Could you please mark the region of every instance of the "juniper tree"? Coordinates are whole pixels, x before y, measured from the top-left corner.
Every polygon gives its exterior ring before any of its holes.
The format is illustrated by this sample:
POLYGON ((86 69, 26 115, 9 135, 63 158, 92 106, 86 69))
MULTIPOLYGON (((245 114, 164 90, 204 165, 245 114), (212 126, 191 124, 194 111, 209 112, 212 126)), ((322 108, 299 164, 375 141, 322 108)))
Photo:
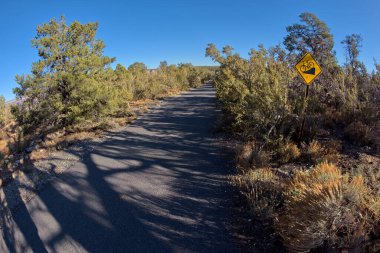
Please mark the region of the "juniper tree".
POLYGON ((358 34, 350 34, 352 35, 347 35, 343 41, 340 43, 343 44, 346 51, 346 67, 348 74, 352 74, 357 76, 362 75, 366 75, 366 69, 364 64, 358 60, 359 55, 360 53, 360 49, 362 46, 362 41, 363 41, 362 37, 358 34))
POLYGON ((311 52, 320 64, 325 65, 334 60, 335 57, 333 51, 334 44, 333 37, 326 23, 319 19, 318 17, 311 13, 303 13, 299 16, 301 22, 292 25, 287 27, 286 29, 288 33, 284 40, 284 44, 287 50, 291 53, 300 54, 304 54, 307 52, 311 52))
POLYGON ((146 72, 148 69, 146 65, 144 63, 140 62, 136 62, 132 64, 131 64, 128 68, 129 71, 134 72, 146 72))
POLYGON ((343 76, 342 68, 338 65, 335 54, 333 50, 334 44, 333 36, 330 31, 327 24, 311 13, 302 13, 300 16, 300 22, 287 27, 286 29, 288 33, 284 40, 284 45, 290 54, 289 57, 291 65, 294 65, 304 53, 311 52, 318 62, 322 69, 322 73, 313 83, 309 104, 315 103, 317 104, 321 104, 321 102, 332 103, 340 103, 339 98, 341 91, 337 83, 341 82, 343 76))
POLYGON ((133 93, 133 98, 136 99, 142 99, 148 97, 147 89, 148 87, 148 75, 147 66, 143 63, 139 62, 135 62, 128 67, 128 73, 129 71, 131 77, 130 80, 131 85, 133 93))
POLYGON ((295 91, 288 86, 288 80, 294 75, 294 71, 282 58, 286 53, 278 47, 267 50, 261 44, 257 50, 253 49, 250 52, 249 59, 244 58, 233 52, 233 49, 229 46, 224 47, 221 53, 213 44, 209 44, 206 50, 206 56, 210 56, 212 60, 219 63, 220 67, 216 74, 215 85, 218 97, 222 104, 227 121, 232 123, 228 127, 233 130, 243 133, 250 137, 255 136, 258 140, 269 141, 278 138, 285 133, 284 128, 293 125, 296 120, 293 115, 296 111, 298 103, 296 97, 289 95, 295 91), (294 101, 289 99, 294 97, 294 101))
POLYGON ((133 96, 133 88, 130 81, 130 74, 126 68, 122 65, 118 63, 113 73, 113 77, 111 85, 113 84, 115 86, 116 92, 115 96, 116 106, 116 112, 119 116, 123 116, 129 112, 129 103, 133 96))
POLYGON ((48 23, 38 26, 36 35, 31 44, 37 49, 40 59, 32 64, 31 75, 16 76, 16 80, 19 86, 13 90, 17 97, 25 99, 22 105, 13 109, 16 119, 26 129, 51 126, 62 127, 89 119, 95 119, 109 113, 114 91, 112 86, 103 81, 107 76, 108 65, 116 59, 102 55, 105 47, 104 42, 95 38, 98 27, 97 23, 82 24, 77 21, 67 25, 64 16, 58 21, 53 19, 48 23))

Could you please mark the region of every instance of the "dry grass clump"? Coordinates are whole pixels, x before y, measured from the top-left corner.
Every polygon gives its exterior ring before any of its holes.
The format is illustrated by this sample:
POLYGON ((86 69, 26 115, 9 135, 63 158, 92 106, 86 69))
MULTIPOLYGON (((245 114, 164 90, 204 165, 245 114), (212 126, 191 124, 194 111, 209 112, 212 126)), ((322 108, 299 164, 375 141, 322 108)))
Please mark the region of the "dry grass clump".
POLYGON ((314 140, 309 143, 302 143, 301 146, 301 157, 302 157, 304 161, 310 162, 316 164, 324 162, 334 163, 338 162, 340 158, 341 142, 336 140, 332 140, 324 143, 323 146, 318 140, 314 140))
POLYGON ((296 173, 286 192, 285 208, 283 215, 279 216, 276 225, 276 231, 280 234, 284 241, 284 245, 293 251, 298 252, 307 251, 323 244, 328 235, 328 228, 333 219, 339 214, 339 203, 342 197, 342 191, 339 178, 340 176, 339 172, 335 166, 331 166, 327 164, 322 164, 310 172, 304 172, 300 171, 296 173))
POLYGON ((83 140, 88 140, 96 137, 98 133, 94 132, 78 132, 66 134, 63 132, 56 132, 58 133, 51 134, 47 139, 42 145, 42 147, 47 148, 52 148, 61 149, 76 142, 76 141, 83 140))
POLYGON ((2 156, 3 158, 4 156, 9 154, 9 150, 8 143, 6 140, 0 140, 0 160, 2 156))
POLYGON ((268 164, 270 160, 270 154, 264 150, 262 150, 256 146, 254 142, 251 141, 243 144, 238 147, 236 153, 236 157, 237 165, 240 170, 245 171, 249 169, 254 168, 262 167, 268 164))
POLYGON ((8 151, 7 155, 18 153, 23 150, 26 146, 28 140, 27 139, 22 132, 21 128, 17 126, 14 122, 12 122, 6 126, 3 130, 5 134, 2 141, 5 141, 4 146, 6 142, 6 144, 8 149, 8 151))
POLYGON ((275 229, 281 236, 286 247, 292 251, 297 252, 304 252, 326 245, 331 249, 338 250, 364 250, 365 242, 373 231, 373 214, 370 209, 366 197, 369 191, 362 176, 349 177, 348 175, 342 175, 339 169, 334 165, 327 163, 321 163, 313 169, 309 171, 298 171, 286 188, 284 195, 285 197, 285 206, 276 220, 275 229))
POLYGON ((360 173, 365 177, 366 182, 377 195, 380 196, 380 168, 379 163, 377 167, 373 166, 369 167, 368 165, 365 169, 366 170, 360 173))
MULTIPOLYGON (((374 183, 367 180, 368 176, 356 173, 356 175, 344 174, 334 165, 323 161, 312 169, 304 171, 297 169, 291 178, 283 175, 278 169, 268 168, 262 168, 246 170, 243 174, 233 177, 232 181, 243 193, 253 216, 264 222, 267 226, 271 226, 282 239, 284 247, 293 252, 306 252, 312 249, 327 249, 333 252, 342 251, 371 252, 372 243, 374 238, 380 238, 380 199, 377 188, 370 187, 374 183)), ((378 174, 373 176, 373 180, 378 180, 378 174)))
POLYGON ((278 175, 272 170, 268 168, 261 168, 259 169, 251 170, 242 175, 236 176, 232 179, 233 183, 239 187, 247 199, 248 203, 253 215, 260 219, 267 220, 272 220, 276 209, 281 202, 283 189, 283 184, 280 179, 278 175))
POLYGON ((6 156, 12 153, 12 143, 14 143, 17 138, 17 134, 15 131, 14 125, 13 122, 10 122, 0 129, 0 161, 1 159, 1 158, 6 156))
POLYGON ((135 114, 131 114, 129 117, 125 117, 115 118, 112 120, 119 126, 124 126, 130 123, 134 120, 136 119, 136 115, 135 114))
POLYGON ((325 146, 324 150, 325 150, 323 157, 323 160, 327 162, 335 164, 338 163, 338 162, 340 158, 340 152, 342 148, 341 142, 337 140, 332 140, 327 142, 326 142, 324 146, 325 146))
POLYGON ((323 146, 320 143, 320 142, 316 140, 313 140, 309 143, 302 143, 301 146, 302 152, 302 156, 306 161, 315 162, 323 156, 324 152, 323 146))
MULTIPOLYGON (((359 159, 361 164, 364 164, 359 166, 352 172, 363 177, 366 184, 369 190, 370 194, 368 198, 370 202, 371 209, 376 213, 380 223, 380 159, 367 155, 361 155, 359 159)), ((380 238, 380 233, 379 236, 380 238)))
POLYGON ((237 164, 240 169, 248 168, 251 166, 251 162, 254 148, 254 142, 248 142, 246 143, 241 145, 237 147, 236 154, 236 160, 237 164))
POLYGON ((280 163, 287 163, 292 162, 296 160, 300 157, 301 153, 298 147, 295 143, 291 142, 285 142, 285 144, 281 144, 278 149, 277 152, 278 152, 279 160, 280 163))
POLYGON ((373 215, 374 225, 376 229, 374 233, 376 237, 377 235, 378 240, 380 240, 380 196, 378 195, 372 195, 368 200, 368 207, 370 211, 373 215))

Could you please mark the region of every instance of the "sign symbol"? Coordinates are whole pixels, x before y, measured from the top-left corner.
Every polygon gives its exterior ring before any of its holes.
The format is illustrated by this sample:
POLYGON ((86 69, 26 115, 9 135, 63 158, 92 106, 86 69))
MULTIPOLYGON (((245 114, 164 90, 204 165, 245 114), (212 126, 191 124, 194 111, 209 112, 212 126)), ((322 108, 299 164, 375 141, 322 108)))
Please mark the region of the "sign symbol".
POLYGON ((314 63, 310 61, 306 61, 302 63, 301 68, 300 68, 302 72, 306 74, 315 75, 315 70, 314 63))
POLYGON ((306 53, 302 58, 295 66, 295 67, 307 85, 309 85, 318 75, 322 73, 322 69, 321 68, 313 57, 310 53, 306 53))
POLYGON ((306 74, 315 75, 315 68, 311 68, 310 70, 306 71, 303 72, 306 74))

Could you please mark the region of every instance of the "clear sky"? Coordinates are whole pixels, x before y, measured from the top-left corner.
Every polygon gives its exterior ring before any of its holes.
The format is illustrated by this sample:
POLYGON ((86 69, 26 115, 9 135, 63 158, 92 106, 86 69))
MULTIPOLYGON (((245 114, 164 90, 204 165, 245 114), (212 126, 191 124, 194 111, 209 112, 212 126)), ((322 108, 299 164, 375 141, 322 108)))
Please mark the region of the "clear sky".
POLYGON ((65 15, 68 22, 76 20, 84 23, 98 21, 100 26, 97 37, 103 40, 106 45, 105 54, 117 58, 117 62, 127 66, 136 61, 143 62, 153 69, 163 60, 167 60, 171 64, 190 62, 196 65, 212 65, 211 60, 204 57, 205 47, 211 42, 220 47, 229 44, 244 57, 250 49, 262 43, 267 47, 281 43, 286 33, 285 27, 299 21, 298 15, 303 12, 312 12, 328 24, 334 36, 337 55, 340 62, 344 62, 344 52, 340 43, 346 34, 359 33, 364 38, 361 59, 371 71, 373 67, 373 57, 380 61, 380 0, 266 0, 262 1, 248 0, 144 0, 32 0, 0 0, 0 29, 1 33, 0 48, 0 93, 8 100, 13 98, 12 90, 16 85, 14 78, 16 74, 26 74, 30 72, 31 63, 38 59, 36 49, 31 47, 30 41, 35 35, 37 25, 47 22, 54 17, 58 19, 61 15, 65 15))

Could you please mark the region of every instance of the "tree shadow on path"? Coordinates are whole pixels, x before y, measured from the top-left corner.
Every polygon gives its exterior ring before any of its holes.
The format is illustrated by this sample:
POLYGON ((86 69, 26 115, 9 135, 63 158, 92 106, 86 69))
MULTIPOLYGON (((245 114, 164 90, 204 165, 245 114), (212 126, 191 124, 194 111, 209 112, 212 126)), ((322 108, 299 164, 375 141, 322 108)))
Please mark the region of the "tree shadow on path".
MULTIPOLYGON (((107 134, 107 138, 99 143, 94 142, 84 145, 81 151, 71 148, 67 151, 79 157, 80 161, 43 189, 36 198, 12 215, 26 241, 29 249, 35 252, 76 252, 80 251, 97 252, 236 252, 235 244, 228 232, 228 222, 231 217, 229 206, 230 190, 226 182, 227 167, 218 147, 212 145, 213 141, 211 131, 215 117, 215 105, 214 90, 209 85, 198 90, 187 93, 180 97, 172 98, 165 101, 166 105, 151 111, 123 130, 107 134), (33 207, 33 214, 29 211, 33 207)), ((18 248, 15 241, 7 240, 8 252, 18 248)))

